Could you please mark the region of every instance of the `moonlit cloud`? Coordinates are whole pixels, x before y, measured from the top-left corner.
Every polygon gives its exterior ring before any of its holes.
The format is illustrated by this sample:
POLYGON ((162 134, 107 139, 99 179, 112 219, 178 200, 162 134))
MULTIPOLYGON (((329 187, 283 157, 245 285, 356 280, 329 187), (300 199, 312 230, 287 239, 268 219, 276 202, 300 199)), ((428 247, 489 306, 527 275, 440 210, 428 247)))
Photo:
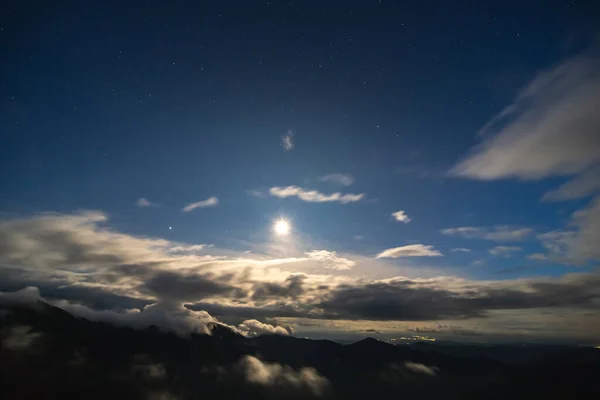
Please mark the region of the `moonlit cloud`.
POLYGON ((555 202, 560 201, 575 200, 584 198, 595 193, 600 192, 600 167, 595 167, 568 181, 559 187, 553 190, 547 192, 542 196, 542 200, 555 202))
POLYGON ((212 207, 217 205, 218 203, 218 198, 213 196, 205 200, 188 204, 183 208, 183 212, 188 212, 198 208, 212 207))
POLYGON ((355 180, 353 176, 349 174, 335 173, 319 177, 319 180, 323 182, 327 182, 335 184, 341 186, 349 186, 353 184, 355 180))
POLYGON ((440 232, 445 235, 451 235, 458 236, 469 239, 483 239, 497 241, 518 241, 526 239, 532 232, 532 228, 513 228, 506 226, 496 226, 490 229, 475 227, 461 227, 442 229, 440 232))
POLYGON ((453 252, 470 252, 473 250, 466 248, 454 248, 450 250, 453 252))
POLYGON ((149 207, 154 206, 154 204, 145 198, 141 198, 136 201, 136 205, 143 208, 145 207, 149 207))
POLYGON ((567 60, 549 70, 541 72, 520 92, 513 103, 508 106, 482 129, 482 133, 486 139, 452 170, 454 174, 477 179, 490 180, 504 178, 537 179, 553 176, 566 176, 580 173, 600 162, 600 135, 598 131, 600 120, 600 56, 596 51, 567 60), (495 126, 501 127, 494 135, 488 136, 489 131, 495 126))
POLYGON ((522 249, 521 247, 513 246, 496 246, 489 250, 490 255, 510 257, 512 253, 521 251, 522 249))
MULTIPOLYGON (((267 398, 319 398, 328 394, 331 390, 331 382, 320 374, 316 369, 308 367, 297 369, 277 363, 265 362, 251 355, 246 355, 233 365, 217 366, 203 370, 203 374, 214 374, 219 379, 226 379, 232 382, 244 382, 248 384, 260 386, 273 392, 267 398)), ((255 393, 255 389, 249 388, 248 393, 255 393)))
POLYGON ((410 245, 387 249, 378 254, 375 258, 388 258, 411 257, 419 257, 424 256, 428 257, 435 256, 442 256, 442 253, 434 249, 434 247, 430 245, 414 244, 416 245, 410 245))
POLYGON ((580 266, 592 261, 596 261, 600 260, 600 249, 597 244, 600 236, 600 196, 596 196, 587 206, 574 212, 571 216, 568 230, 555 230, 537 235, 537 238, 548 252, 546 255, 550 260, 570 265, 580 266))
POLYGON ((254 319, 250 320, 246 320, 241 324, 237 326, 237 330, 245 336, 250 337, 257 336, 263 334, 270 334, 289 335, 290 333, 288 330, 280 326, 276 326, 264 323, 254 319))
POLYGON ((418 373, 427 374, 425 375, 435 376, 439 370, 437 367, 426 366, 426 365, 420 363, 410 362, 405 362, 404 364, 406 368, 414 372, 418 373))
MULTIPOLYGON (((201 254, 172 252, 173 248, 184 246, 167 240, 132 236, 106 227, 107 216, 98 211, 72 215, 50 214, 25 218, 13 218, 0 221, 0 292, 0 301, 15 301, 37 303, 40 297, 78 316, 141 329, 152 325, 184 335, 193 332, 209 333, 213 324, 223 324, 212 315, 240 318, 244 327, 228 326, 240 332, 249 332, 260 327, 272 329, 251 321, 265 318, 319 320, 318 324, 351 324, 343 321, 455 321, 465 327, 472 322, 482 334, 509 331, 520 323, 502 316, 514 311, 516 316, 529 313, 528 322, 534 317, 540 319, 539 326, 566 337, 599 339, 600 316, 596 313, 580 316, 580 324, 566 331, 562 321, 574 312, 592 311, 600 303, 600 275, 594 273, 567 274, 556 278, 513 279, 496 281, 476 280, 447 276, 424 278, 400 276, 377 279, 362 274, 353 276, 324 268, 323 262, 342 262, 358 256, 341 256, 329 251, 317 250, 316 257, 307 255, 288 258, 278 258, 266 255, 259 256, 207 247, 201 254), (216 254, 204 254, 210 249, 216 254)), ((589 221, 594 218, 594 204, 576 214, 574 228, 581 228, 575 235, 565 235, 560 232, 546 233, 543 240, 569 239, 566 249, 586 237, 589 221)), ((412 245, 383 251, 381 257, 440 255, 432 246, 412 245)), ((371 263, 385 263, 372 258, 371 263)))
POLYGON ((288 130, 286 134, 281 137, 281 146, 285 149, 283 150, 288 151, 294 148, 294 145, 293 140, 294 134, 292 130, 290 130, 292 129, 288 130))
POLYGON ((282 198, 293 197, 297 197, 301 200, 307 202, 319 203, 328 202, 338 202, 344 204, 360 201, 366 196, 364 193, 356 194, 344 194, 337 192, 329 194, 325 194, 314 190, 309 190, 296 186, 288 186, 286 187, 274 187, 270 188, 269 192, 271 196, 282 198))
POLYGON ((337 254, 335 251, 319 250, 314 250, 306 253, 306 255, 311 259, 319 261, 323 263, 324 267, 329 269, 336 270, 347 270, 351 269, 356 266, 356 262, 339 256, 337 254))
POLYGON ((392 213, 392 216, 396 221, 406 223, 408 223, 412 220, 406 215, 405 211, 400 210, 392 213))

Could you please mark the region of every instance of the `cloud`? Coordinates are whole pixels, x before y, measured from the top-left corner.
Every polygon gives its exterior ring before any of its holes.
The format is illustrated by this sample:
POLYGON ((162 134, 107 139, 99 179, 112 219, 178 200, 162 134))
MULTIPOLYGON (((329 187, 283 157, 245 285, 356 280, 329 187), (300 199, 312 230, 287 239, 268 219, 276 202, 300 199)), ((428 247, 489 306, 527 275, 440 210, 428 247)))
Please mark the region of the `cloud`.
POLYGON ((561 201, 581 199, 600 191, 600 167, 595 167, 568 181, 556 189, 547 192, 543 195, 542 200, 547 201, 561 201))
POLYGON ((341 186, 349 186, 353 184, 355 180, 353 176, 349 174, 335 173, 319 177, 319 180, 323 182, 327 182, 335 184, 341 186))
POLYGON ((270 334, 289 335, 290 333, 288 330, 280 326, 276 326, 264 323, 261 322, 255 319, 250 320, 245 321, 237 327, 238 331, 244 335, 250 337, 257 336, 263 334, 270 334))
POLYGON ((148 355, 144 354, 136 354, 133 361, 132 370, 134 374, 138 374, 142 376, 145 380, 150 381, 161 381, 167 378, 167 373, 165 368, 163 364, 153 362, 148 355))
POLYGON ((442 256, 442 253, 434 249, 432 245, 415 244, 414 245, 410 245, 387 249, 378 254, 375 258, 393 258, 406 257, 429 256, 442 256))
POLYGON ((339 202, 343 204, 360 201, 362 199, 366 196, 364 193, 358 194, 343 194, 338 192, 330 194, 324 194, 314 190, 307 190, 297 186, 288 186, 286 187, 272 187, 269 191, 270 195, 281 198, 293 197, 297 197, 301 200, 307 202, 319 203, 328 202, 339 202))
POLYGON ((268 194, 259 190, 249 190, 247 193, 252 196, 263 199, 268 197, 268 194))
POLYGON ((473 250, 466 248, 454 248, 450 250, 453 252, 470 252, 473 250))
POLYGON ((540 253, 532 253, 534 254, 529 254, 527 257, 527 259, 533 260, 542 261, 548 260, 548 256, 544 254, 540 253))
POLYGON ((329 269, 336 270, 347 270, 351 269, 356 266, 356 262, 339 256, 337 254, 335 251, 319 250, 314 250, 304 253, 311 259, 316 260, 323 263, 324 267, 329 269))
POLYGON ((156 205, 145 198, 141 198, 136 201, 136 205, 139 207, 143 207, 141 208, 154 206, 156 205))
POLYGON ((206 248, 213 247, 212 245, 198 244, 200 245, 180 245, 171 247, 166 250, 170 253, 179 254, 191 254, 199 252, 205 250, 206 248))
MULTIPOLYGON (((397 276, 385 279, 373 279, 363 275, 324 274, 323 261, 306 255, 290 258, 278 258, 211 249, 220 255, 171 252, 172 248, 183 245, 165 240, 124 234, 106 226, 107 216, 98 212, 85 212, 78 214, 46 214, 24 218, 5 219, 0 224, 0 292, 0 307, 7 300, 36 305, 41 298, 80 317, 142 329, 152 325, 184 335, 192 333, 210 333, 214 324, 222 324, 216 317, 240 317, 244 320, 267 318, 294 318, 345 321, 401 321, 476 320, 483 333, 501 330, 518 327, 517 322, 498 317, 512 311, 542 319, 546 310, 554 310, 554 319, 544 319, 544 323, 558 335, 582 336, 580 327, 564 328, 560 321, 575 312, 590 312, 586 325, 600 326, 600 313, 596 312, 600 303, 600 274, 594 272, 564 275, 556 278, 541 277, 495 281, 471 280, 454 277, 421 278, 397 276), (29 286, 38 287, 15 292, 29 286)), ((573 215, 572 226, 575 231, 552 231, 539 236, 548 247, 570 254, 598 251, 593 240, 598 204, 593 202, 573 215)), ((429 246, 415 245, 411 251, 390 249, 388 257, 438 252, 429 246)), ((598 339, 597 330, 589 330, 586 337, 598 339)), ((373 259, 370 263, 385 263, 373 259)))
POLYGON ((600 58, 598 52, 590 52, 563 62, 546 71, 541 72, 525 87, 518 94, 515 101, 483 127, 482 132, 487 138, 470 155, 455 166, 451 172, 457 175, 478 179, 489 180, 504 178, 537 179, 553 176, 566 176, 580 173, 600 162, 600 112, 600 58), (486 135, 495 126, 501 126, 491 138, 486 135))
POLYGON ((294 148, 294 145, 293 140, 294 134, 292 130, 290 130, 292 129, 288 130, 286 134, 281 137, 281 146, 285 149, 283 150, 288 151, 294 148))
POLYGON ((213 196, 205 200, 188 204, 183 208, 183 212, 188 212, 198 208, 210 207, 215 206, 219 203, 218 198, 213 196))
POLYGON ((406 214, 403 210, 398 210, 400 211, 393 212, 392 215, 396 221, 405 223, 409 223, 411 220, 406 214))
POLYGON ((423 364, 409 361, 410 362, 405 362, 404 365, 407 369, 413 372, 424 374, 432 376, 435 376, 439 370, 439 369, 440 368, 427 366, 423 364))
POLYGON ((293 395, 295 399, 300 395, 315 397, 323 396, 330 392, 331 388, 331 384, 328 379, 319 374, 316 369, 309 367, 295 369, 287 365, 275 363, 264 362, 254 356, 246 355, 233 365, 222 367, 214 367, 209 369, 205 369, 203 373, 224 375, 229 379, 236 381, 241 381, 247 384, 259 386, 265 389, 273 390, 273 396, 287 398, 293 395))
POLYGON ((513 246, 496 246, 489 250, 490 255, 509 257, 515 252, 521 251, 522 249, 521 247, 513 246))
POLYGON ((563 239, 568 248, 568 253, 569 257, 577 262, 583 263, 589 260, 600 260, 600 246, 598 246, 598 241, 600 237, 600 196, 598 196, 584 208, 573 213, 571 221, 572 225, 577 228, 576 232, 572 234, 566 233, 567 237, 563 239))
POLYGON ((583 265, 591 261, 600 260, 600 249, 597 244, 600 236, 600 196, 596 196, 592 201, 583 208, 574 212, 571 217, 569 223, 569 230, 555 230, 538 235, 537 237, 548 251, 547 257, 554 261, 575 265, 583 265))
POLYGON ((532 228, 512 228, 508 226, 499 225, 489 229, 474 227, 461 227, 442 229, 440 232, 445 235, 451 235, 458 236, 469 239, 482 239, 498 241, 520 241, 526 239, 532 232, 532 228))
POLYGON ((171 300, 182 301, 196 301, 233 291, 234 288, 226 283, 222 283, 215 279, 211 273, 203 275, 196 273, 174 272, 162 271, 157 273, 145 280, 139 288, 142 292, 146 292, 160 298, 167 298, 171 300))
POLYGON ((141 311, 137 309, 121 310, 95 310, 83 305, 63 300, 50 302, 54 305, 76 316, 85 318, 94 321, 106 322, 118 326, 127 326, 139 329, 143 329, 153 326, 165 331, 171 331, 185 337, 193 333, 211 334, 212 326, 221 323, 205 311, 194 311, 187 308, 181 303, 169 302, 158 302, 144 307, 141 311))
POLYGON ((4 330, 0 331, 2 339, 2 347, 6 348, 13 351, 21 351, 29 349, 43 334, 39 332, 33 332, 31 326, 23 325, 14 325, 4 330))

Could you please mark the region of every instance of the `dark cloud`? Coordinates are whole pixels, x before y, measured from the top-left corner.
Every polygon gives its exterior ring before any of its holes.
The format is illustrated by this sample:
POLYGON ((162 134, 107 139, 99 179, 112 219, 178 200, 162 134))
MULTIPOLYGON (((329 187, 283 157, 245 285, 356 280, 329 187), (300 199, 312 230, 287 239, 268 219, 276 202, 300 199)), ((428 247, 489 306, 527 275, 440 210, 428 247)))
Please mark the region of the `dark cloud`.
POLYGON ((262 300, 275 297, 278 298, 290 298, 295 299, 299 296, 304 293, 303 283, 307 277, 304 275, 292 275, 287 277, 284 283, 280 284, 271 282, 258 282, 254 284, 252 298, 254 300, 262 300))
POLYGON ((233 287, 216 281, 211 274, 203 275, 169 272, 161 272, 156 274, 142 285, 142 288, 147 290, 160 298, 181 301, 197 301, 207 297, 224 294, 232 291, 233 287))

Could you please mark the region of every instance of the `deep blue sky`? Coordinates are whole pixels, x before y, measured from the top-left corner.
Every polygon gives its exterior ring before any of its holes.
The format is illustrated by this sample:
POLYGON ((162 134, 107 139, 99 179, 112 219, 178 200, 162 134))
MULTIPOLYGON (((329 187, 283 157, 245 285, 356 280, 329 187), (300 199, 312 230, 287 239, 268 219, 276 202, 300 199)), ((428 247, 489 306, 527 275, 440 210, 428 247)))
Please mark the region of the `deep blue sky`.
MULTIPOLYGON (((422 257, 418 261, 467 276, 499 278, 498 270, 534 264, 524 256, 544 250, 533 236, 516 244, 524 249, 511 259, 488 254, 493 245, 516 245, 440 234, 440 229, 465 226, 527 228, 539 233, 563 227, 573 211, 585 204, 583 200, 566 203, 540 203, 540 195, 558 184, 556 179, 524 183, 517 180, 485 182, 447 176, 450 169, 480 140, 476 136, 480 128, 512 101, 518 91, 541 71, 589 46, 590 35, 599 16, 591 1, 459 1, 383 1, 14 2, 2 11, 0 41, 2 52, 0 87, 0 211, 10 216, 49 211, 66 213, 84 209, 99 209, 109 214, 112 227, 131 234, 163 237, 187 243, 208 243, 244 251, 244 243, 267 234, 273 219, 282 216, 291 220, 295 231, 332 250, 372 256, 384 249, 418 243, 435 246, 445 257, 422 257), (350 204, 305 202, 296 198, 256 197, 249 192, 293 185, 322 192, 365 193, 365 199, 350 204), (351 174, 356 180, 351 186, 341 187, 319 181, 319 177, 333 173, 351 174), (217 196, 218 206, 182 212, 184 205, 217 196), (390 213, 403 209, 412 221, 407 225, 393 220, 390 213), (292 130, 294 149, 283 150, 280 137, 292 130), (143 197, 157 206, 139 208, 135 201, 143 197), (471 252, 451 252, 451 248, 470 248, 471 252)), ((527 272, 556 275, 572 268, 546 263, 527 272)))

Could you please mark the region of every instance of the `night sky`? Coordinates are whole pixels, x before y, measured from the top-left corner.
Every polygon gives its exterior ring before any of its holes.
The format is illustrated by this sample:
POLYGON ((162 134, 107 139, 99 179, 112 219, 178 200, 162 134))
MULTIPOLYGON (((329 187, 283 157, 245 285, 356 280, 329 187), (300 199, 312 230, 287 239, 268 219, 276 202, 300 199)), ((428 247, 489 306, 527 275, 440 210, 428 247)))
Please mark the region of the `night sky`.
POLYGON ((233 325, 259 319, 266 331, 283 327, 303 337, 344 337, 375 329, 386 339, 422 331, 439 339, 493 341, 497 340, 600 341, 600 144, 600 9, 594 1, 271 1, 8 2, 0 16, 0 291, 29 290, 66 309, 101 319, 101 309, 125 316, 137 307, 142 315, 170 315, 187 322, 213 317, 233 325))

